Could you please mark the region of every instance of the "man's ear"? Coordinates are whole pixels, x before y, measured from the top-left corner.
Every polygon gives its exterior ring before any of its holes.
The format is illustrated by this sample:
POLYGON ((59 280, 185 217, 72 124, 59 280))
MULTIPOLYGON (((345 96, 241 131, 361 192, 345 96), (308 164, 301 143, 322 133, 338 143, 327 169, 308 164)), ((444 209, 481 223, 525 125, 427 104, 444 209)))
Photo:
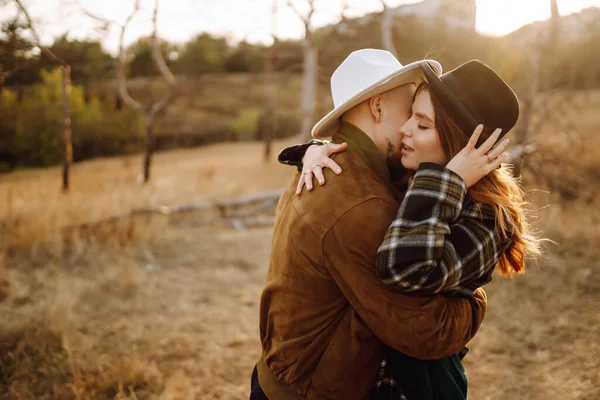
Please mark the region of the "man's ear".
POLYGON ((369 108, 373 117, 374 117, 376 123, 382 122, 381 121, 381 120, 383 112, 383 99, 381 95, 376 95, 378 96, 373 96, 369 101, 369 108))

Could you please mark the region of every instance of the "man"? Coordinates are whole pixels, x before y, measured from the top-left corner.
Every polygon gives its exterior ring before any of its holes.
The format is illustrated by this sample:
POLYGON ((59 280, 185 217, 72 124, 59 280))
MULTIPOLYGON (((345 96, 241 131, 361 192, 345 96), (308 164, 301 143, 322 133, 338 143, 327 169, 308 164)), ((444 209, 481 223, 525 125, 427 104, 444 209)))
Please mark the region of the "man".
MULTIPOLYGON (((290 184, 278 204, 270 266, 260 308, 260 331, 262 354, 253 374, 251 399, 285 400, 290 399, 325 399, 362 400, 368 397, 382 359, 385 344, 411 357, 423 359, 439 359, 457 352, 474 336, 484 317, 486 301, 483 291, 470 298, 404 295, 381 283, 374 272, 376 252, 398 209, 398 205, 386 161, 386 155, 395 153, 401 141, 399 129, 409 117, 413 94, 422 74, 421 61, 403 67, 388 51, 365 49, 351 54, 332 75, 331 84, 335 108, 316 124, 312 132, 315 137, 332 137, 335 142, 348 142, 348 150, 335 158, 345 172, 313 194, 297 196, 295 181, 290 184)), ((440 70, 439 63, 428 61, 440 70)))

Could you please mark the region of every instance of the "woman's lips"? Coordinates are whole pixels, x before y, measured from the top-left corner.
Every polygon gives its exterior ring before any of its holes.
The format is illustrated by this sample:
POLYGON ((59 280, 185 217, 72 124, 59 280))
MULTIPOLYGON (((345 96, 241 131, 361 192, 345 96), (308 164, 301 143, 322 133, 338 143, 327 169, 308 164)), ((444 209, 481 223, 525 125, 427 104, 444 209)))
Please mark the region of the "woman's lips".
POLYGON ((401 149, 401 153, 402 155, 406 155, 414 151, 412 148, 404 144, 402 144, 401 149))

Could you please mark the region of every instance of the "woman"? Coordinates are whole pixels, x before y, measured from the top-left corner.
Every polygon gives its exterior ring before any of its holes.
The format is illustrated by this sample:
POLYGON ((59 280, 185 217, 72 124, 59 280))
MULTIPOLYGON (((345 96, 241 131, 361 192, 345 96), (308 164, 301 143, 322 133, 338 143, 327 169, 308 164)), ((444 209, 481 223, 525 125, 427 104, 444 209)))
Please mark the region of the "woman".
MULTIPOLYGON (((505 134, 514 126, 518 116, 518 101, 509 86, 486 65, 475 59, 439 77, 425 64, 425 79, 417 88, 412 107, 412 115, 400 130, 403 137, 399 156, 404 172, 405 192, 396 218, 391 225, 378 251, 375 270, 382 281, 402 291, 414 293, 439 293, 469 296, 478 288, 491 281, 494 268, 506 277, 525 270, 525 256, 537 256, 540 252, 540 240, 530 230, 524 192, 506 164, 492 170, 480 180, 473 179, 473 172, 462 168, 464 159, 469 157, 475 148, 492 135, 500 135, 480 125, 500 127, 505 134)), ((430 376, 436 376, 435 371, 427 371, 427 363, 390 350, 386 356, 388 366, 394 376, 400 378, 403 393, 410 399, 435 399, 466 398, 467 382, 458 356, 449 359, 460 376, 452 382, 422 382, 430 376), (447 389, 453 384, 459 387, 447 389)), ((304 184, 311 191, 313 171, 322 185, 325 181, 320 166, 341 170, 339 166, 329 159, 328 154, 343 151, 343 146, 328 144, 324 146, 312 145, 306 151, 307 145, 294 146, 283 151, 279 160, 288 164, 304 163, 298 188, 300 192, 304 184)), ((482 164, 506 155, 492 149, 482 164)), ((505 146, 508 139, 504 139, 499 149, 505 146)))

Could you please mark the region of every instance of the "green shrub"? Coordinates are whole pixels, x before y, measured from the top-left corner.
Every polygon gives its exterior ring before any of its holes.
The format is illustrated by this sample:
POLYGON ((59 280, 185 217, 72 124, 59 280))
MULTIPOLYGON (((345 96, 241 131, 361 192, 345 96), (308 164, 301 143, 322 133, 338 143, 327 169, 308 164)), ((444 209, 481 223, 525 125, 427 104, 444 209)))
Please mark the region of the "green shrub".
MULTIPOLYGON (((42 72, 43 84, 28 86, 20 97, 14 90, 4 89, 0 95, 0 162, 2 171, 28 166, 47 166, 57 164, 62 160, 62 102, 61 71, 57 69, 51 72, 42 72)), ((140 115, 129 109, 115 110, 114 101, 102 102, 97 99, 92 99, 86 104, 84 100, 84 89, 78 86, 72 86, 69 106, 71 119, 73 152, 75 161, 96 157, 129 153, 143 150, 142 119, 140 115)))
POLYGON ((233 120, 229 127, 238 141, 248 141, 255 140, 257 136, 260 116, 260 111, 256 109, 241 109, 239 112, 235 120, 233 120))

